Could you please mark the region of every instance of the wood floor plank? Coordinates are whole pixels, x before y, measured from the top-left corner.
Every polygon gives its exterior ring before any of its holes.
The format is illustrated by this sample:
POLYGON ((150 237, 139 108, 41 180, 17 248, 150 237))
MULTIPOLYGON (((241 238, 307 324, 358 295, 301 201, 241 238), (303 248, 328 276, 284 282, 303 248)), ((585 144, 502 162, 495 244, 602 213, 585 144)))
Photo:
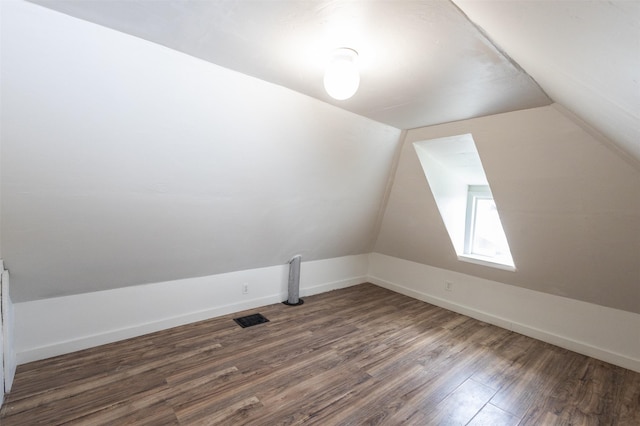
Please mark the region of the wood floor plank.
POLYGON ((511 383, 522 374, 525 363, 534 355, 531 350, 531 348, 535 341, 512 332, 503 336, 503 340, 493 345, 490 355, 493 358, 486 368, 474 372, 473 379, 485 385, 498 390, 507 384, 511 383))
MULTIPOLYGON (((435 406, 433 410, 429 410, 424 413, 425 424, 443 425, 465 425, 471 421, 492 397, 496 391, 475 381, 468 379, 461 385, 447 396, 444 400, 435 406)), ((426 410, 420 409, 424 412, 426 410)))
POLYGON ((547 396, 554 384, 559 380, 563 381, 567 378, 565 367, 568 351, 561 350, 541 343, 528 353, 525 363, 520 367, 520 371, 516 377, 512 377, 510 382, 505 384, 491 400, 492 404, 518 417, 522 417, 529 410, 531 406, 547 400, 547 396))
POLYGON ((515 426, 519 424, 520 419, 513 415, 489 403, 487 403, 468 424, 468 426, 515 426))
POLYGON ((326 407, 333 405, 340 401, 355 388, 367 383, 372 379, 369 375, 361 371, 350 372, 338 367, 307 378, 296 383, 270 389, 258 394, 265 407, 269 410, 267 414, 263 414, 258 417, 252 418, 250 424, 259 425, 278 424, 284 422, 293 424, 300 423, 307 423, 326 407))
POLYGON ((257 397, 253 396, 246 399, 241 400, 204 416, 199 411, 195 417, 191 413, 180 412, 178 416, 181 424, 199 425, 206 426, 220 424, 227 424, 229 425, 245 423, 248 416, 251 410, 258 408, 262 406, 260 401, 257 397))
POLYGON ((410 368, 399 371, 395 376, 374 379, 353 388, 340 400, 319 410, 313 411, 308 415, 319 424, 347 425, 354 424, 374 424, 389 416, 389 412, 394 412, 397 404, 398 396, 420 385, 426 373, 423 367, 416 364, 410 368), (377 417, 376 421, 372 421, 370 417, 377 417))
POLYGON ((130 368, 126 368, 119 371, 113 372, 98 373, 91 377, 61 385, 56 382, 55 385, 47 389, 43 394, 33 398, 24 398, 13 400, 11 404, 7 406, 7 413, 26 411, 36 407, 54 403, 59 400, 69 400, 78 395, 85 394, 92 390, 112 385, 109 389, 113 389, 119 386, 122 381, 128 379, 139 380, 139 376, 147 372, 161 367, 168 364, 171 365, 200 353, 207 352, 219 348, 220 344, 212 344, 198 349, 180 353, 171 356, 159 358, 153 360, 130 368))
POLYGON ((170 387, 163 386, 159 386, 149 391, 141 393, 112 405, 105 406, 105 407, 92 412, 88 410, 86 415, 68 420, 56 416, 56 421, 61 421, 66 425, 96 425, 119 424, 152 425, 178 425, 179 422, 172 407, 163 400, 171 391, 170 387))
POLYGON ((448 424, 491 425, 562 425, 577 424, 640 425, 640 374, 574 353, 369 284, 364 284, 305 298, 305 305, 294 307, 277 304, 199 322, 18 367, 13 388, 0 412, 2 426, 43 424, 106 425, 294 425, 444 425, 448 424), (268 317, 270 322, 243 329, 232 318, 258 312, 268 317))

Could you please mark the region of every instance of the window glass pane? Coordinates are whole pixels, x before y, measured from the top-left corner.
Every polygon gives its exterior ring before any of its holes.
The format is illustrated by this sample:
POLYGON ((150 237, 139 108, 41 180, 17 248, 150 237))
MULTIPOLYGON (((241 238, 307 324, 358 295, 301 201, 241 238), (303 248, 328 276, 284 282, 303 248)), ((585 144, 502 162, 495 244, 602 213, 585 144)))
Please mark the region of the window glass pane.
POLYGON ((493 257, 510 256, 508 245, 498 214, 494 200, 490 198, 485 198, 475 197, 475 212, 471 253, 484 256, 493 257))

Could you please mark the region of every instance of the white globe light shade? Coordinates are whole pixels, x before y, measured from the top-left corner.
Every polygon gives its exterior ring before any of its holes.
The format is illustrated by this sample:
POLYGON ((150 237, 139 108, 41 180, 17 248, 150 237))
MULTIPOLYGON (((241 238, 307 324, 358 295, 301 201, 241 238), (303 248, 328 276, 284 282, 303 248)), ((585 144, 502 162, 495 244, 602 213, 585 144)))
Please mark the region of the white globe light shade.
POLYGON ((330 96, 337 100, 344 100, 353 96, 359 87, 360 78, 358 69, 355 61, 358 53, 351 49, 345 48, 335 50, 332 60, 326 68, 324 78, 324 85, 325 89, 330 96))

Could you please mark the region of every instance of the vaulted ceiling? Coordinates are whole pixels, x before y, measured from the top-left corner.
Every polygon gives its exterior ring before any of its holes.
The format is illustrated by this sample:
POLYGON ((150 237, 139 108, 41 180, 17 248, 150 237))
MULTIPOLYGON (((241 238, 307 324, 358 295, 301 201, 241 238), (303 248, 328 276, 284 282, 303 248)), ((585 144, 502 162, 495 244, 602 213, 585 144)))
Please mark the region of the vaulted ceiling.
POLYGON ((562 104, 616 143, 621 150, 640 161, 640 2, 630 1, 482 1, 455 0, 403 1, 282 1, 116 0, 110 1, 30 0, 52 9, 145 39, 254 77, 286 87, 397 128, 408 129, 546 105, 554 101, 562 104), (323 90, 322 77, 327 58, 332 50, 343 45, 358 50, 361 70, 361 88, 354 98, 344 101, 333 101, 323 90))
POLYGON ((17 302, 283 264, 295 253, 312 260, 376 252, 639 313, 638 276, 640 165, 640 1, 385 1, 5 0, 0 3, 2 42, 2 235, 2 256, 12 275, 12 295, 17 302), (445 232, 408 142, 472 132, 507 228, 511 228, 519 270, 512 277, 458 265, 449 252, 445 232), (355 96, 343 102, 330 99, 321 85, 326 58, 334 48, 344 46, 358 50, 362 84, 355 96))

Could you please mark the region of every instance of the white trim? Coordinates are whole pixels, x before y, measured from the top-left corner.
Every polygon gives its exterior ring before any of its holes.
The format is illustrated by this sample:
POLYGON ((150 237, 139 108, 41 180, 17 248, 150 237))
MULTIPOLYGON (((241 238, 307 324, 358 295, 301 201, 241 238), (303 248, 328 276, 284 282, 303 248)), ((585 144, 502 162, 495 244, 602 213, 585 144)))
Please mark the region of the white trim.
POLYGON ((469 254, 457 255, 458 260, 479 265, 486 266, 494 268, 513 272, 516 271, 515 266, 503 263, 500 263, 496 261, 487 260, 475 255, 469 254))
MULTIPOLYGON (((198 278, 186 279, 20 303, 15 304, 17 363, 21 364, 121 340, 185 324, 281 302, 287 299, 288 264, 198 278), (249 294, 242 294, 243 283, 249 283, 249 294)), ((368 254, 301 263, 300 295, 306 296, 359 284, 367 280, 368 254)))
POLYGON ((640 372, 640 315, 633 313, 495 282, 372 252, 370 256, 369 281, 382 287, 509 330, 632 370, 640 372), (448 292, 444 289, 446 280, 454 283, 454 292, 448 292))
POLYGON ((493 199, 489 186, 490 185, 469 185, 468 188, 467 195, 465 221, 464 254, 470 254, 472 251, 475 230, 477 199, 479 198, 488 199, 493 199))
MULTIPOLYGON (((376 253, 301 263, 301 293, 303 297, 358 284, 367 281, 400 293, 573 351, 640 372, 640 315, 461 274, 376 253), (445 291, 446 281, 453 283, 453 291, 445 291)), ((18 364, 46 358, 205 319, 250 309, 286 300, 287 264, 271 267, 216 275, 15 304, 15 349, 18 364), (250 295, 242 295, 241 287, 247 281, 250 286, 250 295)))

